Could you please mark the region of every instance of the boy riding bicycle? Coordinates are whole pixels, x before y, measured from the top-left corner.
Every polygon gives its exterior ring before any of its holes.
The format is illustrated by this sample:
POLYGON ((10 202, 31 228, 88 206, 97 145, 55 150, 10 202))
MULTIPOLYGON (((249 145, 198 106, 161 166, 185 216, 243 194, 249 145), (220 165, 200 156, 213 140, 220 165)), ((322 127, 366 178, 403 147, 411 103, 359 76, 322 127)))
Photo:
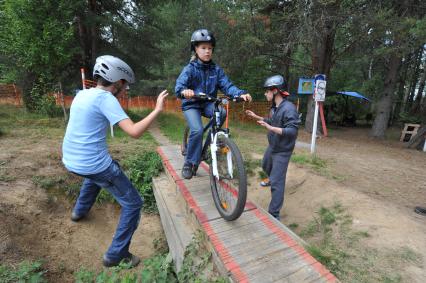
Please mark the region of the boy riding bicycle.
POLYGON ((269 205, 268 212, 277 219, 280 220, 280 211, 283 205, 284 199, 285 183, 287 170, 290 158, 294 148, 298 132, 298 127, 300 123, 299 115, 294 104, 287 100, 289 93, 284 90, 285 84, 284 78, 280 75, 276 75, 266 79, 264 84, 265 92, 265 96, 268 101, 272 102, 270 117, 266 119, 257 115, 252 111, 246 110, 247 115, 257 120, 258 124, 264 127, 268 130, 268 141, 269 145, 266 150, 263 158, 262 165, 264 171, 269 177, 271 188, 271 201, 269 205))
MULTIPOLYGON (((182 173, 183 178, 190 179, 196 174, 201 158, 203 131, 203 126, 201 116, 210 118, 214 113, 214 102, 202 101, 191 99, 196 95, 202 93, 215 98, 219 89, 225 94, 233 98, 240 97, 247 101, 251 101, 251 97, 247 92, 236 87, 232 83, 224 73, 223 69, 221 68, 212 61, 212 55, 215 45, 215 39, 212 33, 205 29, 199 29, 192 34, 191 41, 191 51, 195 53, 189 64, 184 67, 176 82, 175 90, 176 96, 182 100, 182 109, 186 120, 190 129, 190 133, 185 161, 183 166, 182 173)), ((226 111, 221 107, 221 121, 225 121, 226 111)))

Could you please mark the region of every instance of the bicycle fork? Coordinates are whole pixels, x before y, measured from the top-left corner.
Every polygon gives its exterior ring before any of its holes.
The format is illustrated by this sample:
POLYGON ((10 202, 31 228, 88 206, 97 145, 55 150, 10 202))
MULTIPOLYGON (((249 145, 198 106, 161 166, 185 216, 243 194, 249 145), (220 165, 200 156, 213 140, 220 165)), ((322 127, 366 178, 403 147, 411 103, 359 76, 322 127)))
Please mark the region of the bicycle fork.
MULTIPOLYGON (((228 134, 223 132, 218 132, 214 135, 214 137, 212 133, 211 136, 212 142, 210 147, 211 151, 212 161, 212 171, 217 180, 219 180, 219 174, 217 166, 217 156, 216 154, 219 149, 217 145, 217 139, 219 135, 222 135, 228 138, 228 134)), ((229 149, 226 153, 227 155, 227 172, 231 179, 233 178, 233 174, 232 170, 233 166, 232 161, 232 153, 229 149)))

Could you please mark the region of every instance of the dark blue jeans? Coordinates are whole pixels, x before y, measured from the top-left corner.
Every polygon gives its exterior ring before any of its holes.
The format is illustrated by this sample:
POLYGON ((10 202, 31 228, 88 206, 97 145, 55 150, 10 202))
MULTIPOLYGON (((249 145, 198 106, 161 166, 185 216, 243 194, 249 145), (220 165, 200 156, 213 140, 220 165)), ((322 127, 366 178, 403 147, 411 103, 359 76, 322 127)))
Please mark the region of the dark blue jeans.
MULTIPOLYGON (((190 163, 193 165, 199 165, 201 158, 202 148, 203 130, 203 126, 201 116, 205 117, 210 118, 214 115, 214 103, 205 103, 199 108, 191 108, 184 111, 184 115, 188 125, 190 129, 190 134, 187 147, 187 153, 185 163, 190 163)), ((220 106, 221 116, 221 124, 225 121, 226 115, 226 111, 220 106)))
POLYGON ((121 207, 121 212, 120 219, 113 238, 112 243, 105 255, 110 261, 119 261, 123 258, 129 256, 129 246, 134 232, 137 228, 139 223, 143 201, 138 192, 124 173, 117 162, 113 161, 109 167, 105 171, 91 175, 80 175, 84 178, 80 193, 74 208, 74 212, 79 215, 86 215, 94 204, 97 196, 102 188, 110 192, 121 207))
POLYGON ((286 175, 291 153, 285 152, 272 153, 271 147, 269 145, 265 152, 262 163, 262 167, 264 171, 269 177, 271 184, 271 201, 269 205, 268 212, 277 219, 280 220, 280 211, 283 205, 284 201, 285 184, 286 180, 286 175))

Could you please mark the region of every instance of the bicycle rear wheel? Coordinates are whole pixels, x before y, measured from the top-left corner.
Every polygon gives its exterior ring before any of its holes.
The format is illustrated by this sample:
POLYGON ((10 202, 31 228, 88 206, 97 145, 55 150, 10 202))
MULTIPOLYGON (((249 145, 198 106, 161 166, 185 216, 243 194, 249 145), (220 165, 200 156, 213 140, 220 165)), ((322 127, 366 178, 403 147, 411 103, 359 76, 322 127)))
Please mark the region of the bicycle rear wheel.
POLYGON ((221 216, 226 220, 231 221, 236 219, 241 215, 244 210, 247 194, 247 179, 242 156, 236 144, 230 139, 224 135, 218 135, 216 142, 217 150, 215 153, 216 158, 217 176, 214 175, 214 162, 211 162, 210 167, 210 180, 213 198, 216 207, 221 216))

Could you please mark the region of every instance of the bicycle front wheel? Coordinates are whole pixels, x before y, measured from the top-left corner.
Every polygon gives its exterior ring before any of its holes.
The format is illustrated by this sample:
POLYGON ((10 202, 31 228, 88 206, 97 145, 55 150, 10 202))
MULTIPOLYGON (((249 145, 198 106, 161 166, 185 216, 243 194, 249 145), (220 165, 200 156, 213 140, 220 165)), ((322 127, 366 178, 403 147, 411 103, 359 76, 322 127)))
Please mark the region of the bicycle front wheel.
POLYGON ((236 144, 230 139, 224 135, 218 135, 216 142, 216 151, 212 153, 212 161, 210 165, 210 180, 213 198, 216 207, 221 216, 226 220, 231 221, 236 219, 241 215, 244 210, 247 194, 247 179, 242 156, 236 144), (214 154, 217 162, 213 162, 214 158, 214 154))

